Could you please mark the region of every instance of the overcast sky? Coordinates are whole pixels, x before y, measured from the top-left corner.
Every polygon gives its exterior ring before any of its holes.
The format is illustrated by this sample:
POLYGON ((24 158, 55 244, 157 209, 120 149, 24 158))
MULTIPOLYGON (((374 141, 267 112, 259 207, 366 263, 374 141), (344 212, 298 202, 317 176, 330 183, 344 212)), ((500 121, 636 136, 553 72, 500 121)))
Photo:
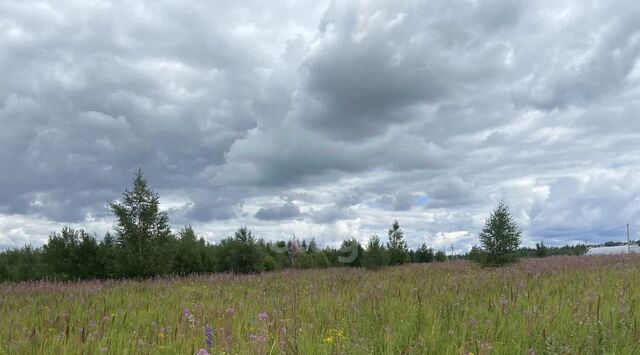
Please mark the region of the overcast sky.
POLYGON ((309 0, 255 1, 24 1, 0 1, 0 249, 45 242, 49 232, 66 224, 84 228, 100 238, 114 225, 105 203, 119 198, 140 166, 156 191, 176 228, 191 223, 198 233, 214 243, 244 224, 264 239, 316 238, 321 245, 333 245, 350 236, 365 241, 373 232, 385 236, 387 227, 397 218, 405 231, 411 248, 424 242, 438 249, 453 245, 460 251, 473 245, 487 215, 500 199, 505 199, 522 229, 524 242, 555 244, 627 239, 623 226, 630 222, 633 238, 640 239, 640 1, 547 0, 529 1, 484 0, 328 1, 309 0))

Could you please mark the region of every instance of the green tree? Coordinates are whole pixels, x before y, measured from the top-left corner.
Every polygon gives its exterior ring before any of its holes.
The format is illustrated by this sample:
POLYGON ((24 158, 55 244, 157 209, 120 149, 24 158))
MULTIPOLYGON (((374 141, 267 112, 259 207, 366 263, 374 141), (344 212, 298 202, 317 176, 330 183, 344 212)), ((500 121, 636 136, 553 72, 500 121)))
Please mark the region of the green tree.
POLYGON ((433 249, 428 247, 424 242, 417 251, 416 249, 415 256, 415 261, 419 263, 427 263, 432 262, 434 258, 434 254, 433 249))
POLYGON ((485 266, 500 266, 516 262, 518 258, 517 253, 520 242, 521 231, 513 220, 508 207, 502 200, 486 221, 485 226, 479 236, 482 247, 486 257, 485 262, 485 266))
POLYGON ((320 250, 317 245, 315 238, 312 238, 307 248, 307 252, 310 253, 317 252, 320 250))
POLYGON ((264 262, 264 257, 262 248, 253 236, 250 230, 246 227, 241 227, 234 233, 234 237, 223 240, 220 247, 220 252, 224 262, 224 271, 231 271, 235 273, 255 273, 264 271, 265 267, 264 262))
POLYGON ((103 267, 103 270, 99 277, 104 278, 117 278, 122 277, 124 273, 120 263, 121 259, 119 256, 122 252, 122 248, 117 243, 114 236, 108 231, 98 245, 100 263, 103 267))
POLYGON ((69 279, 74 277, 74 273, 77 263, 76 253, 79 242, 79 232, 69 227, 64 226, 60 233, 54 232, 50 233, 48 241, 43 247, 43 260, 49 267, 53 277, 59 279, 69 279))
POLYGON ((4 259, 0 264, 4 265, 1 271, 5 280, 18 282, 19 281, 36 280, 51 275, 51 271, 47 267, 46 263, 43 259, 43 252, 41 248, 34 248, 30 245, 25 245, 23 248, 3 251, 5 252, 0 252, 0 259, 4 259))
POLYGON ((101 261, 99 245, 96 238, 83 230, 80 230, 78 234, 79 240, 76 251, 76 269, 74 275, 75 277, 83 279, 92 279, 100 277, 104 272, 104 266, 101 261))
POLYGON ((536 257, 544 257, 548 256, 548 248, 545 246, 543 241, 539 242, 541 243, 536 243, 536 248, 535 253, 536 257))
POLYGON ((389 255, 390 263, 392 265, 396 265, 403 264, 408 261, 408 249, 404 237, 404 233, 400 227, 399 223, 396 219, 388 231, 388 240, 387 247, 389 255))
POLYGON ((438 262, 442 262, 446 261, 447 257, 445 252, 443 251, 437 251, 434 256, 434 260, 438 262))
POLYGON ((204 240, 198 238, 190 225, 186 225, 183 229, 179 231, 178 236, 175 271, 182 274, 200 273, 205 271, 205 254, 204 252, 205 244, 204 240))
POLYGON ((480 264, 484 264, 485 262, 485 255, 484 251, 479 248, 478 246, 474 245, 471 249, 467 255, 467 258, 472 261, 480 264))
POLYGON ((110 203, 110 207, 117 220, 115 229, 116 241, 122 248, 122 262, 126 276, 150 276, 169 273, 173 270, 172 260, 175 252, 174 245, 175 240, 171 234, 168 215, 165 211, 160 211, 159 204, 159 196, 150 189, 140 170, 138 170, 133 181, 133 190, 124 192, 122 201, 110 203))
POLYGON ((358 267, 362 266, 362 261, 364 254, 364 250, 359 242, 355 238, 351 238, 353 239, 344 240, 338 252, 337 262, 341 265, 345 266, 358 267))
POLYGON ((389 258, 384 246, 380 239, 377 235, 372 235, 369 240, 363 260, 363 264, 366 268, 373 269, 385 267, 389 264, 389 258))

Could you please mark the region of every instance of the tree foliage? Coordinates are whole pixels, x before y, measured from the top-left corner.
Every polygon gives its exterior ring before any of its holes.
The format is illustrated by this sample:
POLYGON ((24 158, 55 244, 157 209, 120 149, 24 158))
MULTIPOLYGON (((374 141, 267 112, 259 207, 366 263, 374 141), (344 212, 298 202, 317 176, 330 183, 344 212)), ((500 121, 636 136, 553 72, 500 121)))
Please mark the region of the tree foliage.
POLYGON ((520 244, 520 237, 521 231, 513 220, 508 207, 502 200, 488 218, 482 231, 479 236, 483 251, 485 255, 484 260, 484 265, 489 266, 501 266, 516 262, 518 259, 517 251, 520 244))
POLYGON ((434 257, 434 253, 433 249, 428 247, 424 242, 415 252, 414 261, 418 263, 428 263, 433 261, 434 257))
POLYGON ((364 266, 370 269, 375 269, 385 267, 389 264, 389 257, 387 251, 377 235, 372 235, 369 240, 363 260, 363 266, 364 266))
POLYGON ((399 223, 396 219, 388 231, 388 240, 387 247, 389 255, 390 265, 399 265, 409 261, 408 256, 408 249, 404 237, 404 233, 400 227, 399 223))
MULTIPOLYGON (((339 249, 327 247, 320 249, 315 239, 300 242, 295 236, 289 241, 266 242, 256 238, 246 226, 214 245, 199 237, 191 226, 184 226, 173 235, 167 213, 160 210, 159 196, 150 188, 140 169, 134 176, 132 190, 125 190, 120 201, 110 203, 111 210, 116 218, 114 232, 107 232, 101 240, 83 230, 64 226, 59 232, 52 232, 43 247, 37 249, 27 245, 19 249, 0 251, 0 281, 22 281, 46 278, 60 280, 142 277, 213 272, 256 273, 293 267, 305 269, 344 266, 375 268, 412 262, 446 261, 446 254, 442 251, 435 252, 425 244, 414 250, 408 250, 403 231, 396 220, 388 231, 388 241, 385 246, 377 235, 370 237, 365 251, 356 239, 345 240, 339 249)), ((547 247, 541 242, 534 248, 518 248, 519 231, 511 219, 505 204, 501 204, 490 217, 481 235, 483 249, 475 247, 465 257, 483 264, 495 265, 516 260, 518 256, 577 255, 586 253, 586 245, 547 247)))
POLYGON ((151 276, 164 273, 172 268, 173 245, 175 241, 171 233, 168 216, 165 211, 160 211, 159 204, 159 196, 149 188, 147 182, 139 169, 134 178, 132 191, 126 190, 121 201, 110 203, 110 207, 117 220, 115 228, 116 241, 123 250, 121 254, 123 263, 128 276, 151 276))

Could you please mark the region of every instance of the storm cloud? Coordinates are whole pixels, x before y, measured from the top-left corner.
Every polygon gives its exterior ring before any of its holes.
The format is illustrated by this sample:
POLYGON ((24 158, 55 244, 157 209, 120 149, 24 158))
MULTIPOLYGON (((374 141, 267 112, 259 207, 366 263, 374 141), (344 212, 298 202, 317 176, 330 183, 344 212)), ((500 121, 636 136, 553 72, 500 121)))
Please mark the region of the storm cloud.
POLYGON ((42 244, 50 231, 64 225, 82 226, 100 236, 114 224, 106 204, 119 198, 138 168, 142 168, 176 226, 191 224, 212 243, 232 233, 234 228, 246 225, 266 240, 294 235, 334 246, 348 236, 364 240, 373 233, 383 234, 394 219, 399 220, 412 247, 424 242, 437 248, 467 249, 477 241, 477 233, 490 210, 502 198, 510 205, 528 244, 542 239, 548 244, 602 241, 625 238, 624 224, 631 223, 633 236, 640 239, 640 121, 635 117, 640 108, 640 4, 633 1, 542 0, 537 2, 444 0, 294 1, 272 3, 260 1, 95 1, 0 2, 0 174, 0 248, 42 244))

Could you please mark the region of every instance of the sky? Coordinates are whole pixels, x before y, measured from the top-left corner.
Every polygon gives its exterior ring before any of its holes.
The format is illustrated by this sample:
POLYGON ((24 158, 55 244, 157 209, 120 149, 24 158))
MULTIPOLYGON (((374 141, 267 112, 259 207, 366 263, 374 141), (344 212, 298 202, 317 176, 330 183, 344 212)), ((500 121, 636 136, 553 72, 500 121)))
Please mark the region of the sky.
POLYGON ((549 245, 626 239, 625 224, 630 223, 633 240, 640 237, 640 1, 550 0, 528 1, 486 0, 326 1, 320 0, 246 1, 138 0, 0 1, 0 249, 44 244, 50 232, 67 225, 82 228, 101 237, 115 225, 107 204, 120 198, 139 167, 159 195, 175 229, 190 223, 209 242, 217 242, 245 224, 264 239, 315 238, 320 245, 335 246, 348 237, 365 242, 373 233, 384 237, 392 220, 399 220, 411 248, 424 243, 437 249, 467 250, 476 243, 485 219, 501 199, 509 205, 527 246, 541 240, 549 245))

